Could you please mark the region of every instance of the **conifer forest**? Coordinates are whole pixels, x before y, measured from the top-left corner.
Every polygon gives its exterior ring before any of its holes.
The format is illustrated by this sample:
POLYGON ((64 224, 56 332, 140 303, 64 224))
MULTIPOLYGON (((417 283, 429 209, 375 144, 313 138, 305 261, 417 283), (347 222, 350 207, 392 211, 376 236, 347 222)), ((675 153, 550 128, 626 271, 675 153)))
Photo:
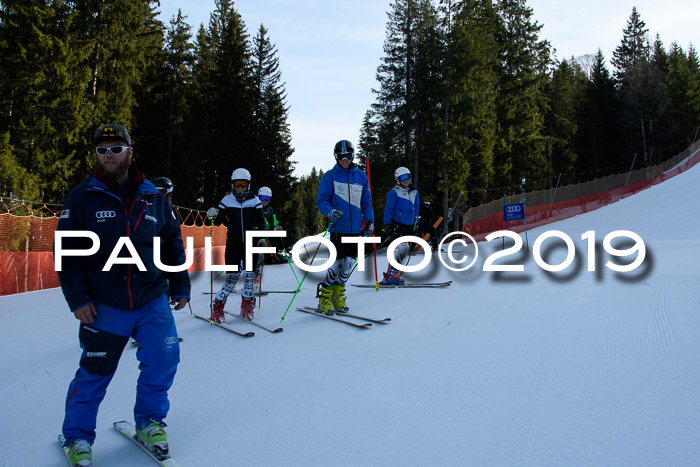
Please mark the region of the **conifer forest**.
MULTIPOLYGON (((393 0, 387 15, 383 54, 377 70, 374 100, 361 123, 355 163, 364 168, 365 156, 370 158, 376 217, 381 220, 384 194, 394 185, 393 173, 397 166, 408 166, 422 197, 430 198, 440 213, 463 190, 463 201, 473 206, 510 194, 581 182, 614 173, 656 164, 682 151, 696 139, 700 118, 700 63, 696 49, 650 36, 644 20, 634 8, 621 28, 621 38, 611 58, 600 52, 558 60, 525 0, 393 0)), ((176 187, 172 202, 195 210, 214 206, 229 188, 231 171, 243 165, 273 190, 278 218, 287 229, 307 235, 323 231, 324 222, 314 204, 321 171, 294 175, 294 144, 288 120, 287 96, 274 35, 263 25, 247 25, 232 0, 217 0, 208 23, 193 29, 181 12, 164 23, 159 18, 157 0, 1 0, 0 5, 0 196, 61 205, 69 189, 89 174, 94 162, 91 136, 97 124, 122 123, 129 129, 134 143, 134 163, 151 178, 167 175, 176 187)))

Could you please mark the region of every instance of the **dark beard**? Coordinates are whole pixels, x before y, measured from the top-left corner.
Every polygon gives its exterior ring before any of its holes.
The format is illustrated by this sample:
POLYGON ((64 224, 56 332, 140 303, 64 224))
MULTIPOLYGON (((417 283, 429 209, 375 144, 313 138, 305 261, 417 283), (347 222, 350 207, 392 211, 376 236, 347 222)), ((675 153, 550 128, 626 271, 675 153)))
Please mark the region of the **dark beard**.
POLYGON ((130 158, 124 158, 115 168, 109 169, 98 160, 98 164, 100 171, 105 178, 111 181, 117 182, 117 180, 127 175, 130 163, 130 158))

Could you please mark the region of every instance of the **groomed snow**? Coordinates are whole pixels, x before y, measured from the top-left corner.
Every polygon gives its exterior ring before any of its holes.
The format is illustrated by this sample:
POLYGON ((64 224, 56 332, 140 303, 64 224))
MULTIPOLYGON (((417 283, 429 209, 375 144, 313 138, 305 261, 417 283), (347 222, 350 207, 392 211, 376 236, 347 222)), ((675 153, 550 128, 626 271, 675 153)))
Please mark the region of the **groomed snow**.
MULTIPOLYGON (((539 234, 556 229, 567 233, 577 246, 574 264, 562 273, 545 273, 533 260, 532 251, 509 258, 510 263, 525 263, 524 273, 481 272, 485 256, 501 249, 501 241, 480 245, 480 258, 470 272, 454 273, 439 264, 435 254, 428 272, 403 275, 409 281, 454 280, 450 288, 379 290, 349 287, 349 303, 355 313, 392 318, 392 323, 362 330, 292 310, 297 305, 312 305, 320 275, 310 275, 282 325, 285 331, 275 335, 230 318, 232 326, 256 332, 255 338, 241 338, 191 317, 188 310, 175 312, 181 342, 181 364, 170 395, 172 406, 167 422, 172 454, 184 466, 383 466, 540 465, 563 466, 622 466, 697 465, 700 455, 700 218, 695 208, 700 180, 700 169, 696 168, 606 208, 528 232, 530 250, 539 234), (603 236, 615 230, 632 230, 644 239, 648 254, 640 270, 632 273, 615 273, 603 265, 611 258, 602 249, 603 236), (597 233, 597 272, 587 272, 587 245, 580 236, 591 229, 597 233)), ((59 288, 45 291, 0 297, 1 426, 0 464, 8 466, 62 466, 66 463, 56 440, 62 422, 65 393, 79 361, 78 324, 68 310, 59 288)), ((153 462, 111 428, 112 421, 131 418, 138 372, 134 346, 128 345, 100 410, 93 456, 95 466, 149 466, 153 462)), ((272 294, 264 297, 256 316, 264 323, 278 324, 292 294, 272 294)), ((265 267, 263 289, 293 289, 297 283, 288 264, 265 267)), ((193 275, 193 311, 207 315, 209 306, 209 272, 193 275)), ((366 273, 355 272, 349 283, 374 283, 373 264, 368 260, 366 273)), ((563 260, 565 248, 553 247, 546 256, 553 265, 563 260)), ((231 296, 227 308, 235 311, 239 297, 231 296)), ((386 256, 378 256, 380 271, 386 269, 386 256)), ((550 239, 545 246, 564 243, 550 239)))

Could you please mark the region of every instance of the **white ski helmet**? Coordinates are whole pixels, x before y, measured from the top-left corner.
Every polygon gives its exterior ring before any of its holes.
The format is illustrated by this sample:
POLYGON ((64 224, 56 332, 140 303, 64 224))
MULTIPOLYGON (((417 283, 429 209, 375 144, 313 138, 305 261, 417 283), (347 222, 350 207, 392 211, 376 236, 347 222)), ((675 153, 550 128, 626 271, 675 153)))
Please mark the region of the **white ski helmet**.
POLYGON ((264 186, 259 189, 257 194, 259 198, 261 196, 266 196, 270 197, 272 196, 272 192, 270 188, 266 186, 264 186))
POLYGON ((410 176, 411 174, 409 170, 405 167, 400 167, 395 170, 394 175, 396 183, 399 184, 399 177, 406 174, 410 176))
POLYGON ((242 168, 237 168, 239 169, 234 170, 231 177, 231 180, 247 180, 249 183, 251 180, 251 176, 250 172, 246 169, 242 168))
POLYGON ((231 176, 231 188, 234 193, 235 191, 235 180, 242 180, 247 181, 246 193, 250 188, 251 174, 247 169, 241 168, 237 168, 239 169, 234 170, 231 176))

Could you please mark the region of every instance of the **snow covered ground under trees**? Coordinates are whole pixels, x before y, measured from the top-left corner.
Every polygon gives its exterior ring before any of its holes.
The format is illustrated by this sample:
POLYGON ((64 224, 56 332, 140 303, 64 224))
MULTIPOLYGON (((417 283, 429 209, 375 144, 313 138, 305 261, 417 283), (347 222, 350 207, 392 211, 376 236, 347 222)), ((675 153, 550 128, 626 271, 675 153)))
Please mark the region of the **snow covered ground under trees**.
MULTIPOLYGON (((700 455, 700 218, 696 208, 700 170, 696 168, 608 207, 528 232, 530 249, 506 259, 525 266, 524 272, 482 272, 485 257, 501 248, 501 240, 481 244, 478 263, 467 272, 450 272, 434 258, 425 272, 404 275, 407 281, 452 280, 450 288, 379 290, 349 287, 349 304, 355 313, 393 320, 364 330, 294 311, 295 305, 313 305, 318 274, 310 275, 283 323, 284 331, 274 335, 229 317, 231 326, 256 332, 256 337, 242 338, 191 317, 188 309, 174 313, 181 338, 181 364, 170 394, 172 406, 167 422, 172 454, 183 466, 216 465, 266 466, 455 465, 571 465, 620 466, 697 465, 700 455), (619 274, 604 266, 611 258, 603 249, 603 236, 615 230, 631 230, 642 237, 648 250, 645 261, 637 271, 619 274), (533 261, 532 245, 538 236, 555 229, 567 233, 576 243, 575 262, 563 272, 547 273, 533 261), (596 272, 588 272, 588 243, 580 236, 590 230, 596 231, 596 272)), ((0 464, 8 466, 61 466, 66 464, 56 440, 62 424, 64 397, 79 360, 78 327, 58 289, 0 297, 1 427, 0 464)), ((152 466, 151 459, 111 428, 114 421, 131 418, 138 372, 134 346, 128 345, 100 411, 93 455, 95 466, 152 466)), ((256 315, 261 322, 278 325, 292 294, 273 294, 264 297, 256 315)), ((297 283, 288 264, 266 266, 263 289, 293 289, 297 283)), ((208 315, 209 273, 193 274, 193 310, 208 315)), ((560 263, 567 254, 562 241, 549 239, 546 257, 550 264, 560 263)), ((374 283, 373 264, 368 260, 366 273, 355 272, 349 283, 374 283)), ((239 298, 231 296, 227 309, 236 310, 239 298)), ((378 256, 380 271, 386 269, 386 255, 378 256)))

